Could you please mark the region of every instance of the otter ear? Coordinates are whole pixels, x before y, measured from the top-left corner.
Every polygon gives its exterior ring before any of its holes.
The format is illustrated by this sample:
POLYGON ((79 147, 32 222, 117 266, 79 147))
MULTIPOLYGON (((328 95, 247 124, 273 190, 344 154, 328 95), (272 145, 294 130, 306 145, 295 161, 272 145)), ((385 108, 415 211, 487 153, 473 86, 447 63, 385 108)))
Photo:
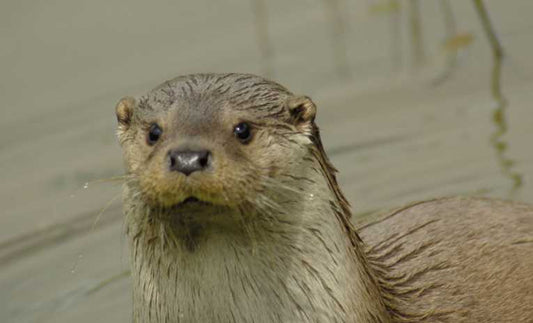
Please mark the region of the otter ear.
POLYGON ((118 123, 118 132, 119 136, 124 132, 128 130, 130 126, 134 108, 135 104, 135 99, 131 97, 125 97, 120 100, 116 106, 115 110, 118 123))
POLYGON ((310 98, 306 96, 293 96, 287 100, 286 104, 290 114, 292 123, 299 129, 304 132, 309 132, 312 128, 316 114, 316 106, 310 98))

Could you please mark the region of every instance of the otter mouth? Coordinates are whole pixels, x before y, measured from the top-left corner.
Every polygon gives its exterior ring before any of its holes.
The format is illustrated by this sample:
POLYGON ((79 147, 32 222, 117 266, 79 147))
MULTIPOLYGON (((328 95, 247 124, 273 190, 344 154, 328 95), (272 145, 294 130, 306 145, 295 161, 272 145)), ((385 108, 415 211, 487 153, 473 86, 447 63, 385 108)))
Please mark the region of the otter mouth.
POLYGON ((189 196, 191 197, 188 197, 181 202, 175 205, 175 208, 191 207, 198 206, 208 206, 212 205, 212 203, 205 201, 203 201, 193 196, 189 196))

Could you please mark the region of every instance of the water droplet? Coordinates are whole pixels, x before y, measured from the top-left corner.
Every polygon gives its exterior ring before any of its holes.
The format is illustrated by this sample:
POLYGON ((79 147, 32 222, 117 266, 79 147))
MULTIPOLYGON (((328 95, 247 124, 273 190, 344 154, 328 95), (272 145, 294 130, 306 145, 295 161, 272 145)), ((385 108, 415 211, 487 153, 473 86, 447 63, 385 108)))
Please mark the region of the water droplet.
POLYGON ((83 257, 83 254, 79 254, 77 257, 77 258, 72 267, 70 272, 73 274, 75 274, 77 270, 78 266, 80 262, 83 257))
POLYGON ((87 189, 89 185, 89 183, 87 182, 83 185, 83 189, 87 189))

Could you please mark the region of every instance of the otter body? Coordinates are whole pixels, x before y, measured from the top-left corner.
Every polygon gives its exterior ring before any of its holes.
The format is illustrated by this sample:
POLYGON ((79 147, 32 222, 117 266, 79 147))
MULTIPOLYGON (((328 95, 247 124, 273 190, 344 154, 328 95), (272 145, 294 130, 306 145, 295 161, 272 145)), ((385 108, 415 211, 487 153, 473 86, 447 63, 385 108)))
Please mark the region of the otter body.
POLYGON ((134 310, 134 321, 139 322, 438 322, 444 321, 527 322, 533 315, 533 242, 533 208, 524 204, 478 199, 444 199, 425 202, 399 210, 361 228, 362 241, 351 224, 349 207, 337 184, 334 170, 323 150, 318 129, 314 122, 316 107, 308 97, 294 95, 278 84, 253 75, 233 74, 196 74, 177 78, 164 83, 141 98, 124 98, 117 106, 118 131, 128 176, 124 191, 125 222, 131 246, 134 310))

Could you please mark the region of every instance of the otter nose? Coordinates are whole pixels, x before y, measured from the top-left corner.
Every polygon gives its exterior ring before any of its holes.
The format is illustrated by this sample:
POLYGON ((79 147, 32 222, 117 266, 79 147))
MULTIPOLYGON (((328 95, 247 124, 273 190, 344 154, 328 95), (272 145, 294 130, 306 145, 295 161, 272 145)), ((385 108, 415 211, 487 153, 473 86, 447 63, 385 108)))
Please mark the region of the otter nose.
POLYGON ((211 153, 207 150, 199 150, 195 151, 189 150, 181 150, 176 149, 168 151, 169 169, 172 171, 177 171, 182 173, 187 176, 196 171, 200 171, 204 170, 209 166, 211 153))

